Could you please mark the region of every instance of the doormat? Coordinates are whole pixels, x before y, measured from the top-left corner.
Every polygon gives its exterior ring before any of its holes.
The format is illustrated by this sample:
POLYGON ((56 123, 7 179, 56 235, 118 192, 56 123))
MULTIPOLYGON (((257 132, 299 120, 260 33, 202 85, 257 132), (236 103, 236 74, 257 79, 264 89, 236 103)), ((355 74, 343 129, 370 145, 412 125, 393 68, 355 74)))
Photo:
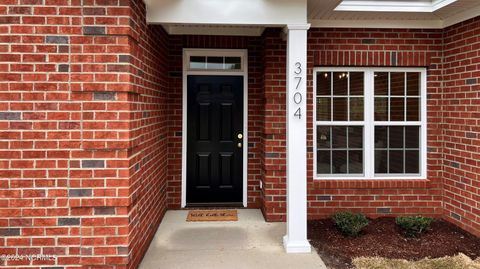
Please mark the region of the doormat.
POLYGON ((208 221, 238 221, 238 219, 237 210, 190 210, 188 213, 187 219, 185 219, 189 222, 208 221))

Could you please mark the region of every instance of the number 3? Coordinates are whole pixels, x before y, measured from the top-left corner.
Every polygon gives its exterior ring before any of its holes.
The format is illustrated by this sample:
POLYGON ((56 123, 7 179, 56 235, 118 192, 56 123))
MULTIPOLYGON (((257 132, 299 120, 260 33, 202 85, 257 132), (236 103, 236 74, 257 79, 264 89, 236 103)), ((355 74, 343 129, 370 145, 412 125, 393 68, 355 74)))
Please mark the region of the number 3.
POLYGON ((300 62, 296 62, 295 65, 296 70, 293 72, 298 75, 302 73, 301 63, 300 62))

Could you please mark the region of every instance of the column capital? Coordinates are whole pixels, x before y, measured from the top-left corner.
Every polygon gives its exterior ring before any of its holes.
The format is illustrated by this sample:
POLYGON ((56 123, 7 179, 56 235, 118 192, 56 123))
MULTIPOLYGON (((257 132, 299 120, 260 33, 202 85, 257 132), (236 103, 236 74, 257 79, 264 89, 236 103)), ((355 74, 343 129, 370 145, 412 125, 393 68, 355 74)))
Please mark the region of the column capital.
POLYGON ((310 29, 311 25, 312 24, 307 23, 305 24, 289 24, 285 26, 284 31, 286 32, 290 30, 306 30, 310 29))

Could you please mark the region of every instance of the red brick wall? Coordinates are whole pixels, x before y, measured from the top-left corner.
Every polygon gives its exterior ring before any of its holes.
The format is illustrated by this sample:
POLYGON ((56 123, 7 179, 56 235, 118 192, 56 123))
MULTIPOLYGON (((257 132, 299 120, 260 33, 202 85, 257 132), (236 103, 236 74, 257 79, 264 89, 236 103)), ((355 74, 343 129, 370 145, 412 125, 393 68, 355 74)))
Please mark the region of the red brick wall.
MULTIPOLYGON (((440 112, 441 92, 442 30, 423 30, 381 29, 377 30, 367 29, 311 29, 309 33, 308 53, 311 66, 365 66, 388 67, 427 67, 427 93, 428 129, 427 180, 312 180, 313 160, 312 121, 313 113, 309 113, 308 135, 309 139, 308 148, 308 208, 309 218, 326 217, 337 211, 348 210, 366 213, 370 216, 412 214, 440 215, 442 211, 442 154, 441 110, 440 112)), ((313 88, 310 83, 308 109, 313 111, 313 88)), ((310 71, 308 80, 312 83, 313 77, 310 71)))
POLYGON ((169 98, 170 108, 172 115, 169 122, 170 130, 169 151, 168 204, 169 208, 179 208, 181 204, 181 175, 182 123, 182 61, 184 48, 237 49, 248 49, 248 55, 248 175, 248 207, 255 208, 259 208, 263 203, 263 198, 260 189, 260 182, 263 178, 264 174, 263 167, 263 105, 264 101, 263 88, 263 49, 262 39, 258 37, 216 36, 192 36, 171 35, 169 41, 170 47, 169 56, 169 73, 170 85, 169 98))
MULTIPOLYGON (((240 48, 249 50, 249 154, 248 201, 250 207, 261 207, 268 221, 285 220, 285 45, 279 29, 267 29, 262 37, 169 36, 158 26, 146 26, 143 1, 120 0, 58 0, 46 5, 41 1, 5 0, 0 5, 0 227, 0 254, 50 254, 59 256, 55 261, 0 261, 0 266, 40 265, 61 267, 103 266, 125 268, 138 265, 167 207, 180 207, 181 169, 181 112, 182 84, 181 69, 183 48, 240 48)), ((478 129, 478 47, 479 19, 474 19, 444 30, 404 30, 314 29, 309 32, 309 88, 308 201, 310 218, 326 217, 335 211, 346 210, 362 211, 372 216, 387 214, 416 214, 441 215, 445 208, 446 218, 477 234, 479 229, 478 129), (428 181, 313 180, 312 66, 423 66, 428 68, 428 181)))
MULTIPOLYGON (((423 214, 439 216, 442 212, 442 168, 441 93, 442 30, 397 30, 345 29, 310 29, 308 40, 308 125, 308 210, 309 218, 320 218, 329 216, 333 213, 342 210, 361 211, 371 216, 409 214, 423 214), (387 66, 410 67, 428 67, 428 180, 313 180, 313 130, 312 126, 313 110, 313 69, 317 66, 387 66)), ((266 98, 265 115, 265 203, 263 209, 269 221, 280 221, 285 219, 285 102, 285 64, 286 46, 279 29, 269 29, 265 34, 265 94, 266 98)))
POLYGON ((445 29, 444 59, 444 88, 442 108, 443 114, 444 148, 444 159, 443 163, 444 171, 444 192, 445 218, 473 233, 480 235, 480 126, 480 98, 480 17, 475 18, 445 29))
POLYGON ((0 254, 50 254, 59 257, 51 261, 0 261, 0 265, 16 266, 23 265, 65 267, 100 266, 105 265, 121 268, 137 265, 166 208, 165 182, 166 172, 166 112, 165 45, 161 42, 165 34, 160 31, 148 28, 144 21, 144 8, 141 1, 133 2, 121 0, 97 1, 74 1, 60 0, 44 5, 44 1, 7 0, 0 4, 0 195, 0 254))
POLYGON ((146 26, 144 5, 139 0, 137 4, 132 4, 132 14, 133 28, 138 37, 130 41, 131 51, 128 61, 132 64, 132 88, 134 92, 139 93, 130 104, 132 112, 130 120, 131 135, 138 140, 138 146, 130 148, 130 169, 131 173, 130 180, 130 195, 131 203, 129 207, 129 268, 136 268, 141 261, 153 238, 167 208, 167 191, 169 123, 170 114, 168 98, 169 89, 168 80, 168 36, 161 26, 146 26))
POLYGON ((264 201, 262 209, 265 218, 269 221, 285 221, 286 207, 286 86, 286 44, 279 29, 267 29, 263 35, 264 41, 265 69, 264 92, 265 98, 264 113, 264 129, 265 133, 264 152, 264 167, 265 173, 263 193, 264 201))

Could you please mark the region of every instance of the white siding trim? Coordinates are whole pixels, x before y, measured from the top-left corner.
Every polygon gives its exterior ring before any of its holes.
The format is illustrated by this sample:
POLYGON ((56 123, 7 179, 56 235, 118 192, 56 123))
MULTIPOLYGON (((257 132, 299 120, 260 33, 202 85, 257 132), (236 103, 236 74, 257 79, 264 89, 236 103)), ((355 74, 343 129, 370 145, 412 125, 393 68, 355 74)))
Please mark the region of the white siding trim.
POLYGON ((314 19, 310 21, 312 27, 319 28, 371 28, 376 29, 380 28, 385 29, 401 29, 405 28, 414 29, 440 29, 444 28, 444 24, 441 19, 429 20, 365 20, 361 19, 357 20, 330 20, 314 19))

